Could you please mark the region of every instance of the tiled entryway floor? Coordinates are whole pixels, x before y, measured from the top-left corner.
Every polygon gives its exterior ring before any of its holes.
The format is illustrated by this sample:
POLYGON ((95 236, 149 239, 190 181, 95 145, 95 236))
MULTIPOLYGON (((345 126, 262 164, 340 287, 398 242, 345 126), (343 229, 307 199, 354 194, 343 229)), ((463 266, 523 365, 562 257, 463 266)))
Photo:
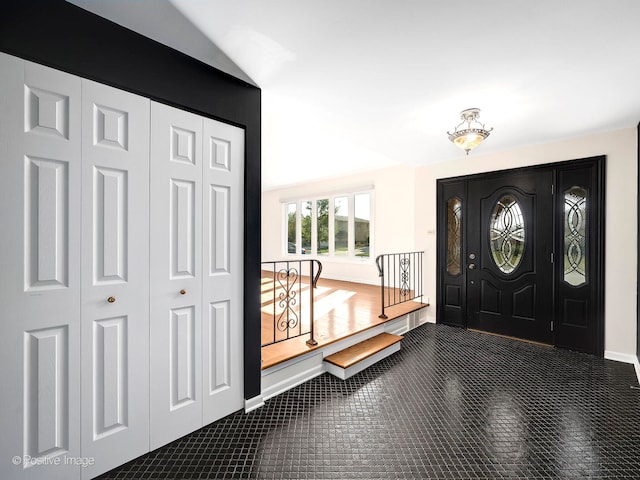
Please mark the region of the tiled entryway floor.
POLYGON ((640 393, 633 366, 585 355, 429 323, 405 335, 402 350, 345 382, 326 374, 266 402, 265 406, 247 414, 238 412, 104 475, 100 479, 203 479, 208 478, 297 479, 640 479, 640 393))

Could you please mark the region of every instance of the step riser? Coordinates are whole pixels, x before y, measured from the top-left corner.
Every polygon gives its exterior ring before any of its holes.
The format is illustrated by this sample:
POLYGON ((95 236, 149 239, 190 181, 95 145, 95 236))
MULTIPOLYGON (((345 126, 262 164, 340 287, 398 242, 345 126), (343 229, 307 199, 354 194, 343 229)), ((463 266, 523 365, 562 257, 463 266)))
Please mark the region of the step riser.
POLYGON ((387 357, 401 349, 401 342, 397 342, 369 357, 345 369, 331 363, 325 362, 325 367, 327 372, 343 380, 345 380, 354 375, 362 371, 372 365, 387 357))

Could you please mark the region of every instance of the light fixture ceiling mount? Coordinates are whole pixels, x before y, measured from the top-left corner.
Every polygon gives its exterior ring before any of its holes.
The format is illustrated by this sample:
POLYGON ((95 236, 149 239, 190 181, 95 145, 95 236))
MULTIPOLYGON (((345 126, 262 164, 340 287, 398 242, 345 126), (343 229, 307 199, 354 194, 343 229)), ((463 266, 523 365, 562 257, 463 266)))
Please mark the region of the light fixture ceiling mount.
POLYGON ((480 123, 478 120, 480 112, 480 108, 470 108, 462 111, 461 116, 462 122, 455 127, 454 132, 447 132, 449 140, 461 149, 465 150, 468 156, 469 151, 476 147, 489 136, 493 128, 486 129, 484 124, 480 123))

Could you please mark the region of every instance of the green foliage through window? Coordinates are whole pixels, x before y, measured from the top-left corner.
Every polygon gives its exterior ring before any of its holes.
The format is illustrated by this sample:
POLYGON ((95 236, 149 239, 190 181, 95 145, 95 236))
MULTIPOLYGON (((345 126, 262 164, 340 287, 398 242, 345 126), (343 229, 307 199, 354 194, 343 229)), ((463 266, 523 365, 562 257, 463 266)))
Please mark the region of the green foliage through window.
POLYGON ((367 192, 319 199, 287 203, 286 215, 287 233, 286 231, 287 245, 286 252, 290 254, 316 254, 322 256, 332 255, 341 256, 370 257, 371 224, 371 193, 367 192), (300 236, 298 241, 298 232, 300 236))

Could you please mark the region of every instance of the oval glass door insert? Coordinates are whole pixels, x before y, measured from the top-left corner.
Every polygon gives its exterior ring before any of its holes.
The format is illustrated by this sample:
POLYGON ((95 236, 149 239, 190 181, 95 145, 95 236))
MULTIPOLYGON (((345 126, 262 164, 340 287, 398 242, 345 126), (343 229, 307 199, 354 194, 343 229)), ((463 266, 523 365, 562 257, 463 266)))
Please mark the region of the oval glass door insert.
POLYGON ((515 271, 523 259, 523 255, 525 244, 525 226, 522 211, 516 199, 510 195, 505 195, 497 201, 492 213, 490 222, 490 247, 493 260, 500 271, 506 274, 510 274, 515 271))

